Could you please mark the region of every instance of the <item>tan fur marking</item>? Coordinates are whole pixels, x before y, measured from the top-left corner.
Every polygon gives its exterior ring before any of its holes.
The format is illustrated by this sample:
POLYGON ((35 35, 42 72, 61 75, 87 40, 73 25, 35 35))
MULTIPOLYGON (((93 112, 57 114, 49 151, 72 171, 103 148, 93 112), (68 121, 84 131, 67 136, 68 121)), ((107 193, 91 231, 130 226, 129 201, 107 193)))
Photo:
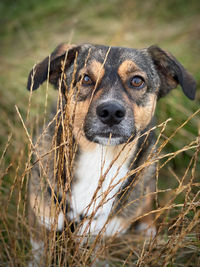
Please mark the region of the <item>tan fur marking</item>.
POLYGON ((77 102, 75 113, 75 119, 73 127, 73 131, 75 135, 76 138, 78 132, 83 128, 83 123, 84 125, 85 118, 87 114, 90 102, 90 100, 88 99, 84 100, 86 101, 77 102))
POLYGON ((103 64, 102 64, 99 62, 95 60, 94 59, 91 63, 82 69, 80 70, 80 74, 87 74, 91 77, 94 82, 100 82, 103 77, 105 73, 105 68, 104 70, 103 64))
MULTIPOLYGON (((76 103, 75 114, 75 118, 73 126, 73 133, 76 139, 77 138, 79 139, 77 140, 79 144, 81 149, 84 151, 90 151, 95 149, 96 147, 96 143, 92 142, 89 141, 85 136, 83 129, 84 122, 89 108, 90 102, 91 104, 91 99, 86 99, 85 101, 81 101, 76 103)), ((93 96, 92 94, 92 100, 94 100, 94 101, 99 98, 102 92, 102 90, 98 90, 93 96)), ((74 110, 74 106, 75 104, 72 99, 71 97, 71 106, 69 110, 71 111, 74 110)))
POLYGON ((102 64, 99 62, 95 60, 94 60, 89 67, 90 70, 95 77, 96 82, 98 80, 100 81, 103 77, 105 73, 105 68, 104 70, 103 64, 102 64))
POLYGON ((150 94, 149 97, 149 99, 147 103, 143 108, 143 106, 139 106, 135 103, 133 104, 133 108, 135 123, 137 129, 141 131, 142 130, 149 124, 154 114, 156 103, 156 95, 154 94, 150 94))
MULTIPOLYGON (((73 131, 75 138, 78 138, 78 142, 80 146, 84 151, 88 151, 93 150, 96 148, 96 143, 91 142, 87 140, 84 134, 83 129, 84 122, 88 111, 91 100, 92 99, 87 99, 84 101, 77 102, 76 104, 73 101, 71 97, 71 102, 70 106, 71 106, 69 110, 74 110, 74 106, 76 105, 75 111, 75 118, 73 127, 73 131)), ((99 82, 100 82, 104 75, 105 71, 103 64, 95 60, 93 60, 91 64, 81 70, 80 69, 80 74, 82 74, 86 73, 91 76, 94 82, 98 83, 99 82)), ((96 94, 92 95, 93 99, 97 99, 100 95, 102 91, 103 90, 99 90, 96 94)))
POLYGON ((137 72, 139 74, 140 71, 142 75, 143 73, 137 65, 133 61, 129 60, 125 60, 119 67, 118 69, 118 73, 122 80, 124 81, 128 80, 127 79, 132 73, 137 72))
POLYGON ((92 151, 96 149, 97 144, 93 142, 91 142, 86 138, 84 134, 82 134, 79 139, 79 145, 82 151, 87 152, 88 152, 92 151))
MULTIPOLYGON (((80 148, 84 151, 90 151, 95 149, 96 147, 96 143, 90 142, 90 141, 86 139, 83 129, 84 122, 89 108, 90 103, 90 99, 86 99, 85 101, 77 102, 76 108, 75 111, 75 117, 73 127, 73 133, 80 146, 80 148)), ((72 104, 72 108, 69 110, 73 110, 74 109, 72 104)))
POLYGON ((127 60, 120 65, 118 69, 118 73, 124 84, 124 86, 128 92, 132 95, 134 94, 134 98, 137 98, 141 96, 146 90, 146 86, 139 90, 132 90, 128 84, 128 80, 130 80, 133 76, 137 76, 138 75, 144 78, 145 81, 147 79, 146 75, 133 61, 127 60))
POLYGON ((120 65, 118 69, 118 73, 123 80, 125 80, 127 77, 127 75, 137 70, 139 70, 139 68, 133 61, 129 60, 124 60, 126 61, 123 61, 121 65, 120 65))

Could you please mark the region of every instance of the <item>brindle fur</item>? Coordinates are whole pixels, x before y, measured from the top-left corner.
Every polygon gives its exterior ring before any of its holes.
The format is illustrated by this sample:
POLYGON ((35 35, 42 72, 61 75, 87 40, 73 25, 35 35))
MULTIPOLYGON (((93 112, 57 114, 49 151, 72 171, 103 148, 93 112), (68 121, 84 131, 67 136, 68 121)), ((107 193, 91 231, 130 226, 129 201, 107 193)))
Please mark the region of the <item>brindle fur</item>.
MULTIPOLYGON (((179 84, 188 98, 194 99, 196 86, 194 79, 175 58, 158 47, 154 46, 142 50, 118 47, 109 47, 97 45, 85 44, 77 46, 61 44, 50 56, 46 58, 31 71, 28 81, 28 89, 35 90, 47 79, 49 71, 49 82, 61 90, 63 96, 60 100, 58 116, 53 117, 53 121, 40 138, 36 147, 34 159, 37 162, 33 165, 29 187, 29 214, 30 224, 33 229, 32 242, 39 248, 42 237, 38 229, 43 228, 48 231, 53 228, 58 231, 64 231, 68 226, 79 235, 85 231, 79 231, 78 225, 82 225, 87 234, 86 225, 92 223, 91 212, 85 215, 86 209, 76 215, 71 202, 75 188, 85 174, 79 174, 79 168, 85 170, 81 160, 87 155, 99 155, 95 152, 101 147, 106 147, 110 162, 115 159, 115 167, 125 164, 128 170, 116 177, 120 184, 114 198, 111 210, 102 226, 111 224, 111 230, 104 231, 105 235, 115 234, 112 230, 115 224, 123 232, 128 231, 137 218, 151 211, 153 198, 151 193, 155 192, 155 180, 156 164, 153 160, 156 150, 154 133, 150 130, 154 125, 153 117, 157 100, 179 84), (125 114, 123 119, 119 124, 108 126, 102 125, 96 113, 99 105, 108 101, 114 101, 125 108, 125 114), (131 88, 129 81, 135 75, 142 76, 146 84, 142 89, 131 88), (93 84, 85 86, 81 82, 85 73, 92 78, 93 84), (120 137, 115 139, 115 135, 120 137), (78 230, 74 229, 75 225, 78 230)), ((146 230, 151 229, 148 233, 155 234, 155 228, 152 215, 148 215, 141 219, 140 223, 145 223, 146 230)), ((103 216, 99 213, 93 220, 97 220, 103 216)), ((95 231, 90 234, 96 234, 96 228, 90 228, 95 231)), ((99 176, 95 179, 107 179, 99 176)), ((85 188, 90 188, 90 183, 85 188)), ((38 253, 35 259, 39 258, 38 253)), ((112 177, 108 178, 112 181, 112 177)), ((106 203, 102 202, 102 206, 106 203)))

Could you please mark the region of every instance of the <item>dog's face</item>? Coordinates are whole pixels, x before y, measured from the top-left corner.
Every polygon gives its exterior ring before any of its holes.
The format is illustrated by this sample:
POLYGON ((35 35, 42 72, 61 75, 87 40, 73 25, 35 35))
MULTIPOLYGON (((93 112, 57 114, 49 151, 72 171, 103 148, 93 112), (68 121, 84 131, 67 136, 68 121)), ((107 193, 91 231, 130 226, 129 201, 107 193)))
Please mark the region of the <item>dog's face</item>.
POLYGON ((77 46, 68 46, 64 44, 59 46, 52 54, 50 60, 47 58, 36 66, 29 75, 28 88, 37 89, 40 84, 49 77, 50 82, 58 88, 60 86, 63 93, 66 97, 70 107, 67 111, 75 115, 73 128, 73 132, 76 137, 80 132, 85 142, 92 142, 104 145, 118 145, 133 139, 139 133, 144 130, 150 123, 154 114, 157 99, 166 94, 179 84, 182 86, 183 91, 190 99, 194 99, 195 93, 195 82, 192 77, 175 58, 157 47, 153 46, 147 49, 141 50, 117 47, 110 47, 88 44, 77 46))
POLYGON ((155 69, 151 69, 151 63, 144 52, 136 50, 116 47, 112 48, 101 46, 89 46, 89 48, 82 48, 84 56, 77 59, 77 67, 75 83, 78 88, 78 99, 75 125, 79 123, 79 129, 83 124, 83 129, 85 136, 89 141, 96 142, 103 145, 118 145, 127 142, 130 138, 134 138, 138 131, 142 130, 149 124, 154 113, 156 98, 156 90, 159 86, 159 78, 155 69), (89 55, 86 64, 84 59, 87 57, 89 51, 89 55))

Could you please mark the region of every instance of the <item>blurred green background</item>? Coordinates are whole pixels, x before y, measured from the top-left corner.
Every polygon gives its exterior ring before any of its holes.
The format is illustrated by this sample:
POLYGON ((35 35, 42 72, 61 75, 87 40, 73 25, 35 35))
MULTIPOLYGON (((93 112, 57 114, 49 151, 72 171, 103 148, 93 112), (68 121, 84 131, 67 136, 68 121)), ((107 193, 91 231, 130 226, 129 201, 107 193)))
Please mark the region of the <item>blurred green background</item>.
MULTIPOLYGON (((27 77, 32 66, 48 55, 60 42, 82 43, 87 42, 127 47, 140 48, 156 44, 172 53, 194 76, 197 82, 198 88, 200 87, 200 0, 169 0, 165 1, 153 0, 98 0, 48 0, 44 1, 38 0, 1 0, 0 5, 0 114, 0 150, 1 156, 7 145, 8 148, 1 161, 1 177, 6 176, 8 180, 12 179, 11 173, 16 171, 14 167, 22 163, 26 153, 20 154, 27 140, 26 135, 14 106, 17 105, 30 133, 35 125, 44 113, 45 93, 45 86, 33 94, 31 101, 31 111, 26 121, 29 98, 29 94, 26 90, 27 77), (13 134, 8 144, 9 133, 13 134), (12 163, 9 170, 6 169, 12 163)), ((172 120, 163 135, 168 136, 192 114, 199 108, 200 98, 200 93, 198 89, 195 102, 188 100, 179 88, 159 101, 157 109, 157 120, 159 124, 171 116, 172 120)), ((179 150, 197 137, 200 125, 198 113, 175 136, 166 147, 166 152, 179 150)), ((194 151, 188 150, 172 160, 161 174, 166 183, 169 179, 169 168, 173 169, 180 178, 184 172, 194 151)), ((56 96, 54 91, 50 89, 48 99, 51 106, 51 99, 56 96)), ((197 169, 197 177, 200 172, 199 165, 197 169)))

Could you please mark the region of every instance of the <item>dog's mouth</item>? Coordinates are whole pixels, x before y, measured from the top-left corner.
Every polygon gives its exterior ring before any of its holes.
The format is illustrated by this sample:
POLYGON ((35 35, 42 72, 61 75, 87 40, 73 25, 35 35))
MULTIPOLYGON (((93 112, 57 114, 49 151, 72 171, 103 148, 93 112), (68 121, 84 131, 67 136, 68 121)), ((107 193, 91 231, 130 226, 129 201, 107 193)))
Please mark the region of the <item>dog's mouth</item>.
POLYGON ((93 142, 106 146, 109 145, 117 145, 125 143, 124 140, 124 138, 123 137, 118 135, 116 136, 111 136, 113 137, 109 136, 108 137, 104 134, 100 134, 102 135, 96 135, 93 140, 93 142))
POLYGON ((95 135, 103 138, 112 139, 117 138, 121 138, 123 137, 119 134, 108 132, 103 132, 95 135))
POLYGON ((94 138, 94 142, 96 142, 102 145, 117 145, 123 143, 124 143, 124 139, 121 135, 108 132, 103 133, 97 134, 96 134, 94 138))
POLYGON ((93 142, 103 145, 112 145, 110 146, 116 145, 125 144, 123 143, 129 142, 134 139, 135 135, 135 133, 134 133, 130 136, 131 135, 122 134, 109 131, 101 131, 103 132, 98 132, 94 134, 91 136, 86 135, 87 139, 88 139, 93 142))
POLYGON ((133 120, 124 120, 119 124, 118 124, 110 126, 110 127, 104 124, 95 121, 95 123, 91 123, 91 121, 87 122, 84 126, 84 130, 85 136, 90 142, 98 143, 98 144, 106 146, 109 145, 120 145, 126 143, 135 138, 137 132, 135 126, 133 122, 133 120))

